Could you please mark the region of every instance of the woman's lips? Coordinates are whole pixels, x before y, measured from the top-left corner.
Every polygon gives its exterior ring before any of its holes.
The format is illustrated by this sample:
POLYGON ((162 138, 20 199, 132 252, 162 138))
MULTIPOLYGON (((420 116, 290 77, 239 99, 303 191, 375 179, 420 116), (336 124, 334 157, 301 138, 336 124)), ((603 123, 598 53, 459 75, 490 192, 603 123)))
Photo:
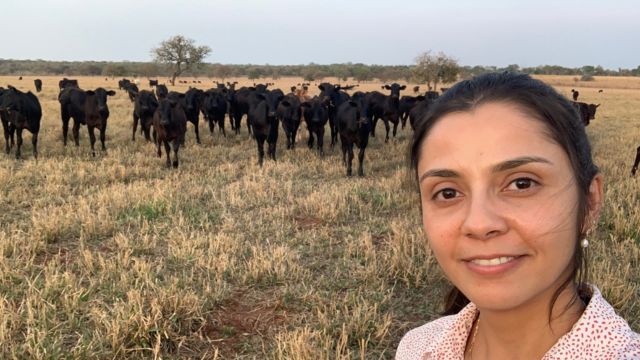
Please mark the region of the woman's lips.
POLYGON ((520 255, 498 255, 494 256, 488 256, 476 257, 464 260, 465 263, 468 269, 480 275, 500 275, 518 266, 523 260, 524 256, 520 255))

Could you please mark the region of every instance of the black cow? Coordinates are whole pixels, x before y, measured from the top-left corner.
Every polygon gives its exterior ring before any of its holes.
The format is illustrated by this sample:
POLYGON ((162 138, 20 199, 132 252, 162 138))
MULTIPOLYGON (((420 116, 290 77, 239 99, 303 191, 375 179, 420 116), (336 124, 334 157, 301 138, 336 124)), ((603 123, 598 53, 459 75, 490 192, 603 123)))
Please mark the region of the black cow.
MULTIPOLYGON (((233 114, 234 114, 234 109, 232 108, 234 105, 236 91, 235 86, 238 82, 236 81, 234 82, 227 82, 227 93, 226 97, 228 113, 229 120, 231 125, 231 129, 235 131, 236 130, 235 125, 233 114)), ((239 132, 239 128, 238 131, 236 132, 239 132)))
POLYGON ((399 113, 402 126, 402 130, 405 128, 407 119, 409 118, 409 114, 411 110, 416 104, 425 99, 425 96, 401 96, 399 104, 399 113))
POLYGON ((226 133, 224 123, 227 110, 227 88, 222 89, 210 89, 205 92, 202 109, 205 119, 209 124, 210 133, 213 134, 216 122, 222 134, 226 137, 226 133))
POLYGON ((157 145, 157 153, 158 157, 162 157, 161 145, 164 145, 165 150, 167 157, 166 166, 177 168, 179 164, 178 156, 178 152, 180 145, 184 144, 186 129, 186 115, 179 101, 175 100, 184 98, 184 94, 179 94, 174 98, 170 97, 159 101, 159 105, 154 114, 153 121, 153 125, 154 129, 153 134, 154 140, 157 145), (174 160, 171 162, 170 152, 173 147, 174 155, 174 160))
POLYGON ((277 117, 281 121, 284 132, 287 138, 287 149, 294 149, 297 132, 301 122, 302 112, 299 99, 295 94, 291 93, 286 95, 279 104, 276 113, 277 117))
POLYGON ((579 96, 579 91, 575 90, 576 89, 571 89, 572 95, 574 101, 578 101, 577 100, 579 96))
POLYGON ((168 94, 168 90, 166 86, 162 84, 160 84, 156 86, 155 93, 158 99, 162 99, 166 98, 168 94))
POLYGON ((144 133, 144 136, 147 141, 151 141, 150 132, 154 114, 159 104, 158 101, 153 92, 146 90, 141 90, 136 96, 134 104, 133 119, 133 124, 132 141, 135 141, 135 136, 137 129, 138 123, 140 120, 141 134, 144 133))
POLYGON ((35 88, 37 92, 41 92, 42 90, 42 83, 41 79, 35 79, 34 82, 35 88))
POLYGON ((589 104, 581 102, 571 102, 577 111, 584 125, 585 126, 589 126, 590 120, 594 120, 595 118, 596 111, 600 104, 589 104))
POLYGON ((272 160, 276 161, 276 147, 278 135, 278 120, 276 116, 276 112, 279 102, 283 99, 284 95, 280 89, 262 92, 255 91, 251 94, 249 102, 248 122, 250 123, 253 135, 256 141, 258 150, 258 164, 262 167, 264 155, 264 142, 268 142, 268 154, 272 160))
POLYGON ((119 89, 122 90, 127 91, 127 88, 130 83, 131 85, 131 81, 127 79, 124 78, 118 81, 119 89))
POLYGON ((151 80, 150 78, 149 82, 149 86, 151 87, 159 85, 158 84, 158 80, 157 79, 155 80, 151 80))
POLYGON ((129 83, 125 86, 125 90, 126 90, 128 95, 131 102, 135 102, 136 96, 138 94, 139 90, 138 86, 134 83, 129 83))
POLYGON ((425 116, 429 109, 431 105, 435 100, 433 99, 425 98, 425 99, 416 103, 409 113, 409 117, 411 128, 415 131, 416 123, 425 116))
POLYGON ((385 142, 388 142, 390 126, 390 122, 394 124, 393 131, 393 136, 396 136, 400 116, 399 109, 399 105, 400 91, 405 89, 407 86, 394 83, 392 84, 383 86, 384 89, 390 90, 390 95, 385 95, 375 91, 367 94, 367 98, 371 105, 372 121, 371 132, 371 136, 375 138, 375 128, 379 119, 383 120, 385 126, 386 132, 385 142))
POLYGON ((426 99, 433 100, 437 99, 439 97, 439 93, 436 91, 430 91, 432 90, 425 92, 424 96, 426 99))
POLYGON ((329 119, 329 109, 331 102, 330 98, 317 96, 308 101, 303 102, 301 106, 303 110, 304 118, 309 133, 308 146, 311 150, 313 148, 314 140, 314 133, 317 139, 317 145, 318 153, 321 157, 324 155, 323 148, 324 129, 326 124, 329 119))
POLYGON ((636 155, 634 163, 632 167, 632 175, 635 176, 637 170, 639 165, 640 165, 640 146, 639 146, 636 151, 636 155))
POLYGON ((360 149, 358 158, 359 162, 358 171, 358 176, 364 176, 364 169, 363 165, 365 150, 368 144, 369 135, 371 130, 371 119, 370 104, 365 93, 360 92, 356 92, 349 101, 345 102, 338 108, 337 115, 337 126, 339 130, 343 155, 343 161, 347 169, 347 176, 352 176, 352 162, 354 157, 353 146, 355 144, 360 149))
POLYGON ((77 88, 79 88, 79 85, 77 80, 73 79, 67 79, 66 77, 59 81, 59 87, 60 91, 61 91, 68 87, 77 88))
POLYGON ((274 83, 259 84, 255 84, 254 82, 254 86, 253 86, 257 92, 261 93, 265 93, 266 92, 268 87, 274 85, 274 83))
POLYGON ((338 130, 337 132, 336 121, 337 108, 345 102, 349 100, 350 96, 346 92, 342 91, 341 85, 335 85, 328 83, 321 83, 318 87, 321 91, 319 96, 323 101, 327 99, 329 100, 328 107, 329 124, 331 132, 331 146, 334 146, 337 140, 338 130))
POLYGON ((94 145, 96 141, 94 130, 96 127, 100 132, 100 139, 102 146, 102 150, 106 151, 105 141, 107 122, 109 115, 109 111, 107 103, 107 96, 112 96, 116 93, 112 90, 107 90, 100 88, 85 91, 77 88, 67 88, 60 93, 58 99, 61 105, 61 117, 63 125, 63 139, 65 147, 67 143, 68 126, 70 118, 74 118, 73 131, 73 135, 76 146, 79 146, 79 131, 80 125, 87 125, 93 157, 95 153, 94 145))
POLYGON ((33 153, 36 160, 38 155, 37 146, 38 135, 40 127, 42 115, 42 109, 38 99, 32 92, 23 93, 11 85, 7 90, 0 88, 0 117, 3 126, 6 145, 6 151, 9 155, 12 146, 14 145, 14 132, 17 133, 17 137, 16 160, 21 157, 22 133, 24 129, 29 130, 32 134, 33 153))
MULTIPOLYGON (((242 87, 236 91, 231 89, 229 97, 230 107, 230 115, 233 119, 233 123, 232 128, 235 130, 236 134, 240 134, 240 127, 243 116, 248 114, 249 110, 249 102, 252 95, 257 90, 252 87, 242 87)), ((251 129, 250 120, 248 116, 247 117, 247 128, 250 135, 251 133, 251 129)))
POLYGON ((189 122, 193 123, 195 129, 196 139, 198 144, 201 143, 199 135, 199 117, 203 103, 204 99, 204 91, 200 89, 190 88, 185 94, 183 104, 186 117, 189 122))

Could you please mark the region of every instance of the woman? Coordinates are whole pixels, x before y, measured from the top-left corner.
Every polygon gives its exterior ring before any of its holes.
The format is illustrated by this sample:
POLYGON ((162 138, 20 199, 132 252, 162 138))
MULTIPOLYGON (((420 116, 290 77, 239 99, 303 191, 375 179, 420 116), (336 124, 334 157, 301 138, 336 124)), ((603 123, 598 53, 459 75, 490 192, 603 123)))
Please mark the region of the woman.
POLYGON ((616 359, 640 358, 640 338, 603 298, 597 288, 585 283, 587 235, 596 223, 603 202, 603 177, 593 163, 589 144, 584 128, 569 101, 549 86, 524 74, 506 73, 487 74, 459 83, 441 96, 417 126, 411 149, 411 159, 419 184, 424 230, 435 257, 454 287, 447 300, 445 316, 413 330, 403 337, 396 355, 397 359, 616 359))

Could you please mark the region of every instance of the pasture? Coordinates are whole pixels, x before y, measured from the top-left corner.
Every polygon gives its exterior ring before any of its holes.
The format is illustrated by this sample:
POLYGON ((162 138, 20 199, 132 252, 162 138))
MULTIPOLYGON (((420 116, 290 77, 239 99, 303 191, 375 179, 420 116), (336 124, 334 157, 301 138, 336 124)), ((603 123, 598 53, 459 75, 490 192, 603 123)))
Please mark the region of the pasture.
MULTIPOLYGON (((391 359, 404 332, 438 316, 446 282, 422 235, 417 191, 406 166, 406 154, 412 131, 407 127, 385 145, 383 124, 379 121, 375 139, 371 139, 365 157, 365 177, 346 178, 339 145, 330 150, 328 128, 325 134, 325 158, 306 148, 307 128, 301 125, 295 150, 287 150, 282 129, 278 141, 278 161, 265 160, 264 168, 258 167, 255 141, 249 137, 244 120, 240 136, 233 134, 227 121, 227 138, 200 122, 202 145, 196 145, 192 124, 187 125, 186 146, 180 150, 180 168, 168 170, 155 154, 155 146, 138 136, 131 142, 133 105, 114 79, 76 77, 84 90, 101 86, 118 92, 108 100, 110 111, 105 151, 92 158, 86 127, 80 128, 80 147, 63 147, 57 83, 61 77, 43 77, 43 92, 37 94, 43 109, 38 161, 32 157, 30 133, 24 132, 23 160, 16 161, 13 154, 0 153, 0 358, 193 359, 391 359)), ((606 205, 589 249, 591 258, 590 278, 637 333, 640 327, 640 177, 629 177, 636 146, 640 146, 640 78, 598 78, 592 83, 575 82, 571 76, 540 76, 568 97, 572 87, 580 91, 580 101, 602 104, 587 130, 592 142, 595 158, 606 178, 606 205)), ((35 93, 32 76, 0 78, 0 86, 12 85, 35 93)), ((191 85, 204 89, 216 86, 211 79, 200 78, 201 84, 179 84, 169 90, 185 91, 191 85)), ((273 82, 286 93, 302 79, 282 79, 273 82)), ((380 90, 380 83, 366 83, 355 90, 380 90)), ((149 89, 147 79, 143 77, 140 89, 149 89)), ((412 83, 400 95, 412 95, 412 83)), ((240 79, 238 87, 253 82, 240 79)), ((312 83, 311 94, 319 93, 312 83)))

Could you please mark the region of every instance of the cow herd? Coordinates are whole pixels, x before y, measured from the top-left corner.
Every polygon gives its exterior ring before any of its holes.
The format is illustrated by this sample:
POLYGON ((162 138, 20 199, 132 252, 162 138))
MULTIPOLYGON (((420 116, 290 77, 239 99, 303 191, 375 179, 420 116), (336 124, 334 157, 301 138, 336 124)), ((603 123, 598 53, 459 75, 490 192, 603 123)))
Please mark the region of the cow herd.
MULTIPOLYGON (((356 86, 344 86, 328 83, 317 84, 320 94, 313 97, 308 96, 309 83, 299 84, 286 94, 281 89, 269 89, 272 83, 236 88, 237 82, 216 83, 216 87, 206 90, 191 88, 184 93, 170 91, 156 80, 150 80, 149 84, 155 91, 139 90, 139 82, 122 79, 118 83, 120 89, 126 92, 133 105, 132 141, 135 141, 138 125, 145 140, 155 142, 159 158, 165 148, 167 167, 179 167, 178 150, 184 143, 188 121, 194 125, 196 142, 200 144, 199 120, 201 113, 211 133, 218 127, 220 133, 226 137, 225 118, 229 118, 231 128, 236 134, 240 133, 242 119, 246 118, 247 130, 256 142, 259 166, 263 166, 266 141, 268 158, 276 161, 276 147, 280 126, 286 137, 287 149, 295 149, 298 129, 304 120, 308 133, 307 145, 311 150, 315 147, 320 158, 324 155, 324 132, 328 122, 331 148, 337 144, 339 139, 347 175, 351 177, 354 146, 358 148, 358 175, 364 176, 364 155, 370 137, 376 137, 376 124, 382 119, 385 130, 385 142, 396 135, 399 124, 403 129, 408 118, 412 128, 427 112, 431 103, 440 96, 435 90, 420 94, 418 85, 412 89, 417 96, 399 96, 406 86, 395 83, 384 85, 380 91, 346 93, 356 86)), ((75 145, 79 146, 79 125, 87 125, 93 157, 95 156, 96 128, 99 132, 102 150, 106 150, 105 139, 109 113, 108 98, 116 92, 102 88, 91 90, 81 90, 77 80, 63 78, 59 83, 63 142, 66 147, 69 122, 73 118, 72 134, 75 145)), ((14 145, 14 132, 17 136, 16 158, 20 157, 23 129, 32 132, 33 154, 37 159, 37 142, 42 112, 38 98, 30 92, 25 93, 9 85, 8 89, 0 88, 0 111, 8 154, 14 145)), ((586 127, 594 118, 598 104, 589 104, 577 101, 579 92, 572 88, 573 104, 586 127)), ((640 147, 631 172, 636 173, 640 159, 640 147)), ((42 80, 36 79, 34 85, 39 93, 42 88, 42 80)))

